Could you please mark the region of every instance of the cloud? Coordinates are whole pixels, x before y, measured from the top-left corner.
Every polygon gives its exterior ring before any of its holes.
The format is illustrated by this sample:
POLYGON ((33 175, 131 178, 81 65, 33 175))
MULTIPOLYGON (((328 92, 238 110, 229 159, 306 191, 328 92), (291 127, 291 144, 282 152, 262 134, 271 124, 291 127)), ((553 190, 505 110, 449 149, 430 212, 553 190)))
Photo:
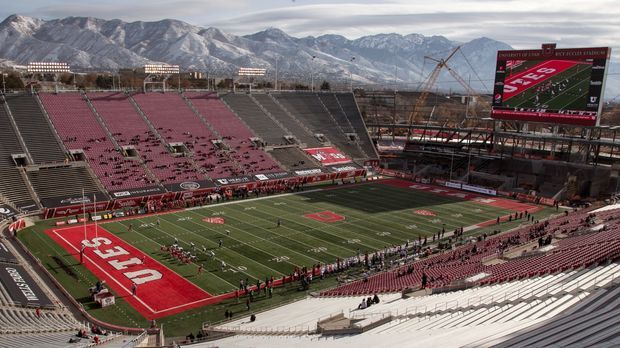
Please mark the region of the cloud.
POLYGON ((68 0, 64 1, 46 2, 32 1, 37 4, 30 9, 25 10, 23 14, 46 18, 61 18, 69 16, 86 16, 107 19, 120 19, 128 21, 143 20, 179 19, 192 22, 198 22, 212 16, 223 15, 229 16, 233 13, 237 13, 245 8, 251 0, 229 0, 225 1, 213 0, 176 0, 166 1, 162 0, 142 1, 133 1, 113 0, 103 1, 83 0, 68 0))
POLYGON ((466 41, 483 36, 506 42, 517 48, 528 48, 539 47, 542 42, 556 42, 561 46, 617 46, 620 39, 620 9, 611 1, 588 3, 568 0, 528 1, 467 0, 463 1, 435 0, 432 7, 428 2, 414 2, 406 0, 379 4, 319 4, 271 9, 208 23, 208 24, 236 34, 247 34, 270 27, 277 27, 294 36, 338 34, 351 38, 372 34, 395 32, 403 34, 416 33, 427 35, 443 35, 453 40, 466 41))

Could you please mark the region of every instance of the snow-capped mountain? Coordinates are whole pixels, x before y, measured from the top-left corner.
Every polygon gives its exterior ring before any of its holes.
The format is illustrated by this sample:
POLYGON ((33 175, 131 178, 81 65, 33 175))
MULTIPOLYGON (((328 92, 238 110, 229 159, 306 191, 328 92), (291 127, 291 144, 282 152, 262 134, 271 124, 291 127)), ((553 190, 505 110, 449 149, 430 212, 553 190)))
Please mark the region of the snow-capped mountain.
MULTIPOLYGON (((203 28, 180 21, 167 19, 155 22, 124 22, 120 20, 106 20, 88 17, 70 17, 52 20, 43 20, 13 14, 0 23, 0 59, 26 65, 29 61, 66 61, 75 69, 116 70, 120 68, 140 67, 149 62, 162 62, 180 65, 183 70, 207 71, 214 77, 230 77, 240 67, 266 67, 269 77, 274 75, 277 60, 278 74, 283 78, 308 83, 311 75, 315 75, 315 81, 327 80, 333 83, 347 83, 351 77, 359 84, 398 84, 400 88, 418 88, 437 63, 426 56, 438 59, 447 57, 456 46, 462 47, 449 62, 450 66, 476 89, 486 93, 491 89, 497 49, 510 49, 510 45, 487 38, 481 38, 463 43, 455 42, 441 36, 385 34, 367 36, 352 40, 336 35, 296 38, 274 28, 244 36, 231 35, 216 28, 203 28)), ((461 86, 444 72, 435 86, 444 89, 461 90, 461 86)))

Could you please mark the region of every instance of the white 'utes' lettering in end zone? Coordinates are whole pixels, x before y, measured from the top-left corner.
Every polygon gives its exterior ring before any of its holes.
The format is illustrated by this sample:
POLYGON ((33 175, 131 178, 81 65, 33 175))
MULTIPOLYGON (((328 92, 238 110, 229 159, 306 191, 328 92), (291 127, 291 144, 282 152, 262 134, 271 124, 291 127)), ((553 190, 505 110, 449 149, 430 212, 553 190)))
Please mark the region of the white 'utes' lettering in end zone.
MULTIPOLYGON (((93 252, 108 263, 117 270, 122 271, 133 265, 142 265, 142 261, 138 258, 134 257, 124 260, 120 260, 118 257, 125 255, 129 255, 129 252, 120 246, 113 246, 107 249, 95 249, 93 252)), ((133 271, 123 272, 124 275, 138 285, 161 279, 162 275, 159 271, 146 268, 133 271)), ((85 247, 97 248, 102 245, 111 245, 112 241, 103 237, 92 238, 92 241, 84 240, 82 242, 85 247)))

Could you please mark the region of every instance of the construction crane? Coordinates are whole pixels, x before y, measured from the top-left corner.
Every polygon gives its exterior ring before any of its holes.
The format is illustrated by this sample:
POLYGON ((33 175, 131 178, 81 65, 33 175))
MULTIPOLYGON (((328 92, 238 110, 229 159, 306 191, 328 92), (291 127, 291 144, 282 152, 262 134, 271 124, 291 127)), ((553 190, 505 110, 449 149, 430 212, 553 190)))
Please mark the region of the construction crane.
MULTIPOLYGON (((424 56, 424 59, 428 59, 437 63, 435 67, 427 79, 421 87, 421 94, 417 99, 413 109, 409 116, 408 123, 410 134, 413 122, 419 118, 422 112, 422 109, 426 103, 426 101, 441 72, 441 70, 445 68, 449 73, 465 90, 470 97, 477 97, 478 93, 474 90, 471 87, 460 75, 447 64, 450 59, 460 50, 461 46, 456 46, 445 59, 438 59, 428 56, 424 56)), ((472 116, 476 116, 475 111, 472 110, 472 116)))

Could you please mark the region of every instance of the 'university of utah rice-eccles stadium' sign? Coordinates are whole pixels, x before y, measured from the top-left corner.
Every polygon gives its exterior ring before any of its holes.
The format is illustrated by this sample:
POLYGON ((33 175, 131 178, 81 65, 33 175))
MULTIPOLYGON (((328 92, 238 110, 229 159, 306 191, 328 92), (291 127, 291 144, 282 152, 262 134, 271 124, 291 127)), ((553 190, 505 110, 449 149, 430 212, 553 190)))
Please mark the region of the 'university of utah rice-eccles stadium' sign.
POLYGON ((16 265, 7 266, 0 267, 0 280, 7 290, 12 300, 23 305, 46 306, 52 306, 53 304, 42 292, 40 288, 35 284, 34 280, 30 277, 22 266, 16 265))

